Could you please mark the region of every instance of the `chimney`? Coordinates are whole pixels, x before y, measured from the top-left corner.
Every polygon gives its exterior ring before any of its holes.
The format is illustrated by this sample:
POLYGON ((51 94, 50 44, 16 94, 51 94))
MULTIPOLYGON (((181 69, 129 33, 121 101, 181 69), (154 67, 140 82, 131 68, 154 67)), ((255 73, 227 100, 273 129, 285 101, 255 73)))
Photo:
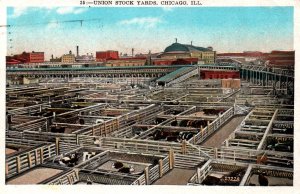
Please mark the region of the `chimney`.
POLYGON ((54 58, 52 53, 51 58, 52 60, 54 58))
POLYGON ((132 57, 134 57, 134 48, 132 48, 132 57))
POLYGON ((194 45, 192 43, 194 42, 192 41, 191 40, 191 45, 194 45))
POLYGON ((177 43, 177 38, 175 38, 175 43, 177 43))
POLYGON ((76 52, 78 58, 79 54, 79 46, 77 44, 76 48, 77 54, 76 52))

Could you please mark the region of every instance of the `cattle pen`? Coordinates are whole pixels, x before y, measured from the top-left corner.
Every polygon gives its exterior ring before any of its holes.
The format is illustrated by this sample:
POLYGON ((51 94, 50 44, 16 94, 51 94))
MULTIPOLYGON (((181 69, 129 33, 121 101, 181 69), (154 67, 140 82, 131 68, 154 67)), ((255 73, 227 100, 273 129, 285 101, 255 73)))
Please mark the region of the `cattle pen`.
POLYGON ((294 109, 293 100, 287 101, 288 95, 283 97, 278 91, 288 93, 283 89, 274 92, 271 86, 258 85, 246 79, 242 80, 240 88, 224 88, 219 80, 202 80, 196 76, 176 78, 160 87, 153 78, 134 82, 130 77, 120 77, 108 82, 94 81, 92 77, 74 77, 72 81, 59 83, 60 77, 41 77, 39 84, 32 86, 25 85, 6 88, 6 140, 5 179, 7 184, 88 185, 191 185, 195 186, 212 185, 250 186, 278 185, 293 186, 294 150, 294 109), (37 174, 48 174, 37 178, 37 174))

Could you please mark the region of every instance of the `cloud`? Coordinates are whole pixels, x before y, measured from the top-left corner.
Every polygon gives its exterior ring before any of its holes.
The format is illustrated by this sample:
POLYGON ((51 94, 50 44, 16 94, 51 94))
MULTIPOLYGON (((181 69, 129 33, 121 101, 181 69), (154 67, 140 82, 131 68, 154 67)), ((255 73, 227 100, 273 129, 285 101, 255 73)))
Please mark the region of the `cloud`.
POLYGON ((166 12, 170 12, 174 10, 174 7, 162 7, 162 10, 166 12))
POLYGON ((162 22, 161 18, 157 17, 135 17, 137 18, 127 19, 129 20, 124 20, 120 21, 120 24, 125 25, 136 25, 140 27, 149 28, 155 27, 157 24, 162 23, 162 22))
POLYGON ((88 9, 83 8, 67 7, 61 7, 56 10, 57 13, 62 15, 65 14, 79 14, 84 12, 88 9))
POLYGON ((27 7, 14 7, 13 10, 13 14, 12 14, 8 17, 16 18, 22 15, 26 14, 26 13, 28 9, 27 7))

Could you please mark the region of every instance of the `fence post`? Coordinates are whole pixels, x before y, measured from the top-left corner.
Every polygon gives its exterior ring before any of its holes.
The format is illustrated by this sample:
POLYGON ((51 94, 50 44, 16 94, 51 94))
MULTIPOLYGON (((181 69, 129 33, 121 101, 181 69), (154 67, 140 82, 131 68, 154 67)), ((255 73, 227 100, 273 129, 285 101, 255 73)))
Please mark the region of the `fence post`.
POLYGON ((32 166, 31 155, 29 151, 27 154, 29 166, 30 169, 32 166))
POLYGON ((56 144, 55 142, 56 148, 56 155, 59 155, 59 137, 56 137, 56 144))
POLYGON ((34 158, 35 156, 35 165, 39 164, 37 163, 38 157, 37 149, 35 149, 34 158))
POLYGON ((79 145, 79 137, 77 133, 76 136, 76 145, 79 145))
POLYGON ((162 159, 159 159, 159 177, 161 178, 163 175, 163 163, 162 159))
POLYGON ((21 173, 20 172, 21 167, 20 156, 17 156, 16 158, 17 162, 17 173, 21 173))
POLYGON ((6 170, 5 168, 6 172, 5 170, 6 174, 7 175, 8 175, 9 169, 8 163, 6 163, 6 170))
POLYGON ((173 169, 174 163, 174 153, 172 149, 170 149, 169 152, 169 165, 170 169, 173 169))
POLYGON ((214 158, 217 159, 218 157, 218 148, 214 148, 214 158))
POLYGON ((44 159, 43 156, 43 148, 44 147, 40 148, 40 164, 42 164, 44 159))
POLYGON ((200 184, 201 182, 200 181, 201 173, 200 168, 197 168, 197 183, 200 184))
POLYGON ((149 167, 147 167, 144 169, 145 177, 145 181, 146 185, 149 185, 150 184, 149 179, 149 167))
POLYGON ((182 143, 182 154, 186 154, 186 140, 183 140, 182 143))

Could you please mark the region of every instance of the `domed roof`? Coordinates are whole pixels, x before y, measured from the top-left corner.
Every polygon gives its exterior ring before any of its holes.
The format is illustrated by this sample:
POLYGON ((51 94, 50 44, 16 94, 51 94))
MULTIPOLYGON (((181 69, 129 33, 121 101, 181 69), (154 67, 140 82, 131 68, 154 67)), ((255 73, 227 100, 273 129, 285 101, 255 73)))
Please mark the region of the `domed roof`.
POLYGON ((182 52, 199 51, 210 51, 210 49, 205 48, 201 47, 197 47, 192 45, 188 45, 177 43, 173 43, 173 44, 165 48, 164 52, 166 53, 169 52, 182 52))
POLYGON ((184 52, 188 52, 189 50, 185 45, 178 43, 173 43, 173 44, 165 48, 164 52, 174 52, 178 51, 176 52, 180 51, 184 52))

